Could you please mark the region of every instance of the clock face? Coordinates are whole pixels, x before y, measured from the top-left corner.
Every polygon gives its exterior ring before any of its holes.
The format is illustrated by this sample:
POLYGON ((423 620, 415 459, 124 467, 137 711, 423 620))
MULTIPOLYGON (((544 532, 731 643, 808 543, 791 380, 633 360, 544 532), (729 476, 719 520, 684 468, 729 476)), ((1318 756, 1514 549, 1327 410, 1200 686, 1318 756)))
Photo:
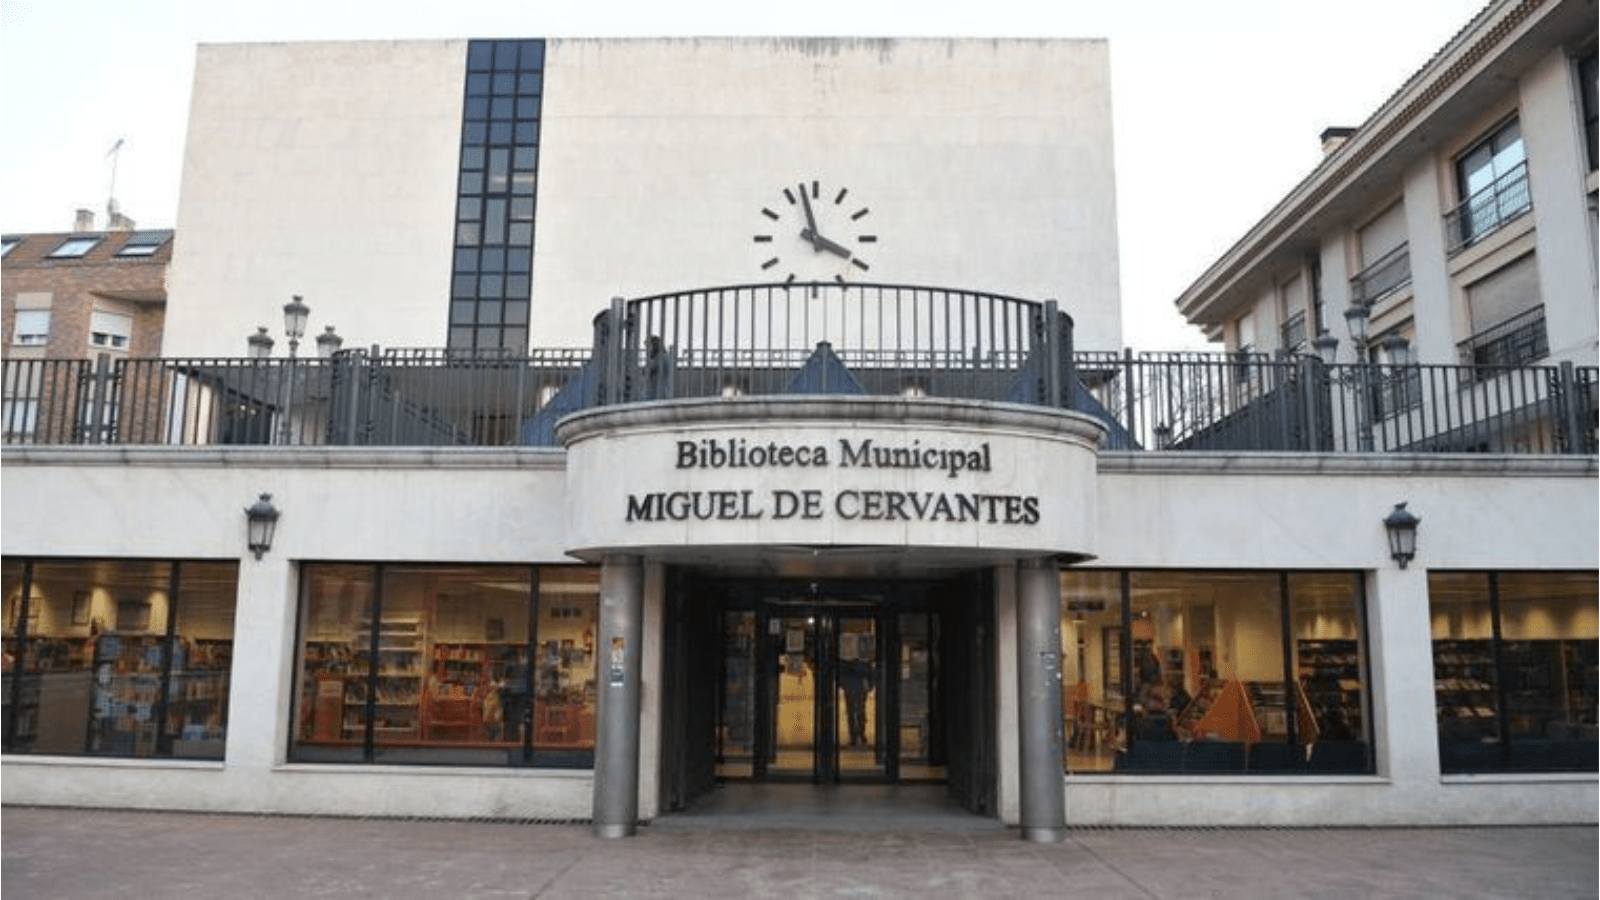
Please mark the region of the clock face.
POLYGON ((829 281, 844 283, 869 271, 872 266, 864 254, 874 249, 878 236, 868 232, 870 209, 853 199, 847 187, 827 188, 819 180, 808 180, 783 188, 772 202, 761 207, 762 226, 752 239, 762 250, 759 265, 762 272, 785 283, 829 281))

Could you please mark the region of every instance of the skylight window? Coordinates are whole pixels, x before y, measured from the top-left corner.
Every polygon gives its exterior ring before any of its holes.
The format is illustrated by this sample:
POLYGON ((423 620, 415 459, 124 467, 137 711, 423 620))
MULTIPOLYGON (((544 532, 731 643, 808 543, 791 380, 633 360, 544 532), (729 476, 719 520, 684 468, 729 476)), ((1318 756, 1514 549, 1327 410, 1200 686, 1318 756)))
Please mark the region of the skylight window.
POLYGON ((78 258, 83 256, 100 243, 101 237, 73 237, 65 240, 49 254, 49 258, 78 258))
POLYGON ((22 242, 22 237, 6 236, 0 239, 0 258, 6 255, 22 242))
POLYGON ((116 257, 146 257, 153 256, 171 237, 173 233, 169 230, 134 232, 117 252, 116 257))

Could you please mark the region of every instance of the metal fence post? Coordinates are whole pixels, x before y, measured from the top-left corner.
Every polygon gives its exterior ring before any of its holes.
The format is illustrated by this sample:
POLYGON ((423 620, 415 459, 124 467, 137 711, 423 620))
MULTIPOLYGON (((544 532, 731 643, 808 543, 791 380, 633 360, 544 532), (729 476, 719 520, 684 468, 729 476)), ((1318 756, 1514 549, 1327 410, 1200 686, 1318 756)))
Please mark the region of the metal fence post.
POLYGON ((1574 362, 1564 361, 1559 364, 1556 414, 1560 429, 1557 441, 1557 451, 1570 454, 1583 453, 1581 434, 1581 415, 1574 362))

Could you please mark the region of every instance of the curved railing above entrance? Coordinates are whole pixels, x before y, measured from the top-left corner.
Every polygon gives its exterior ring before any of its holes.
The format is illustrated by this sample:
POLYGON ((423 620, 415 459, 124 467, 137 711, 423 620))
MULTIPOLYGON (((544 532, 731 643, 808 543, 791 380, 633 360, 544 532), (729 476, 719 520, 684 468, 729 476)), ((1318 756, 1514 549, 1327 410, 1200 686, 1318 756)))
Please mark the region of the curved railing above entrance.
POLYGON ((979 292, 900 285, 844 283, 790 283, 709 288, 617 301, 596 320, 595 357, 601 364, 600 381, 589 405, 688 397, 802 394, 933 397, 971 399, 1066 407, 1071 401, 1072 322, 1055 304, 979 292))

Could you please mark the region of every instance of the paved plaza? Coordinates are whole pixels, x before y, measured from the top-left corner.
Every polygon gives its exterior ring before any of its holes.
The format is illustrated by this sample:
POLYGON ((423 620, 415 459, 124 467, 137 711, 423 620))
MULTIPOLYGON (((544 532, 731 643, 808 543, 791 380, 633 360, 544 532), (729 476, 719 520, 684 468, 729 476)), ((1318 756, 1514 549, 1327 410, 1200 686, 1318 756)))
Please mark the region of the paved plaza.
POLYGON ((6 807, 3 811, 3 893, 6 900, 159 897, 164 900, 285 897, 466 898, 536 897, 758 898, 939 898, 946 897, 1239 898, 1594 898, 1598 892, 1595 826, 1374 829, 1073 829, 1061 844, 1030 843, 992 820, 912 807, 873 816, 805 802, 784 808, 734 803, 658 820, 626 840, 598 840, 587 825, 514 822, 353 819, 6 807))

